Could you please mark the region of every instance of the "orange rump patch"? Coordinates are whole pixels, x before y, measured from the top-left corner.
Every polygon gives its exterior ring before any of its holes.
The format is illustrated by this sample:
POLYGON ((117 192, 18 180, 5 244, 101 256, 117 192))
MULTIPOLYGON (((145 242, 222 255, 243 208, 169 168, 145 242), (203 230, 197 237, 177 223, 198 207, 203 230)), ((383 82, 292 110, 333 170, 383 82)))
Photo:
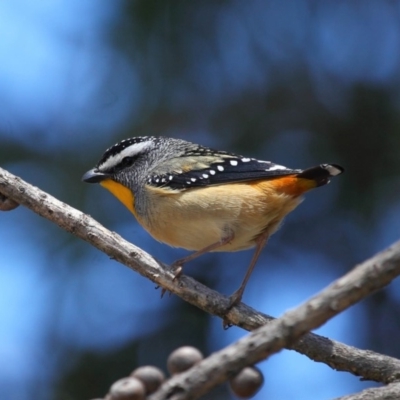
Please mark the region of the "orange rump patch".
POLYGON ((296 197, 301 195, 305 192, 316 187, 316 182, 310 179, 298 178, 297 175, 287 175, 289 176, 278 177, 278 178, 260 181, 254 182, 254 186, 260 186, 261 191, 263 187, 268 188, 272 188, 278 193, 282 193, 296 197))

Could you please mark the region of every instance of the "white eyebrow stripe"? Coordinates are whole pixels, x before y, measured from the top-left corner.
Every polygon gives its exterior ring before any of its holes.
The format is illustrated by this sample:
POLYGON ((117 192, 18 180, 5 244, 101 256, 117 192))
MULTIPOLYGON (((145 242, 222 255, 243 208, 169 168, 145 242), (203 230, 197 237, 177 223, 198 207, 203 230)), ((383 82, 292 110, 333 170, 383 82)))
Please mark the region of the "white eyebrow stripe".
POLYGON ((153 143, 150 141, 144 141, 146 142, 135 143, 122 150, 122 151, 110 157, 104 162, 98 166, 99 171, 106 171, 120 163, 124 157, 130 156, 134 156, 141 152, 145 149, 149 147, 153 143))

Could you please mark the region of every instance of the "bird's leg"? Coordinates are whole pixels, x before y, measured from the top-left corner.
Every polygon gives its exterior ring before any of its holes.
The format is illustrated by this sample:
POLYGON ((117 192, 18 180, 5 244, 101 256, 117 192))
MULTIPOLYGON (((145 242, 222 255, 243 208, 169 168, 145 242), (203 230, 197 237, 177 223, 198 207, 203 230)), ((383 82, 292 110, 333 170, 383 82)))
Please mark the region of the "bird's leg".
POLYGON ((266 244, 269 236, 266 232, 257 238, 256 243, 256 248, 244 278, 240 286, 229 298, 229 305, 228 310, 234 306, 240 303, 246 286, 251 275, 262 250, 266 244))
POLYGON ((175 274, 173 280, 176 280, 182 273, 184 264, 206 253, 214 250, 218 248, 223 246, 233 240, 234 236, 234 233, 230 231, 227 235, 222 238, 217 242, 211 244, 183 258, 177 260, 170 265, 175 270, 174 272, 175 274))

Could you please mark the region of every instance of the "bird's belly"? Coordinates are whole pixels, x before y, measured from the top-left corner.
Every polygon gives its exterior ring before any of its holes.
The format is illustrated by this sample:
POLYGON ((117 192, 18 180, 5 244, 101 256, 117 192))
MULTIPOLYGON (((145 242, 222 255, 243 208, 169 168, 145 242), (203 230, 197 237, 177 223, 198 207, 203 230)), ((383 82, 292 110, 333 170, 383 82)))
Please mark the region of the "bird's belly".
POLYGON ((190 250, 200 250, 227 237, 233 235, 232 240, 214 251, 237 251, 253 247, 258 236, 265 232, 269 235, 277 230, 283 217, 300 203, 301 199, 285 194, 278 194, 273 190, 269 191, 261 190, 259 186, 247 184, 229 185, 229 193, 224 185, 173 193, 166 195, 162 191, 162 201, 156 197, 161 195, 156 188, 152 189, 151 195, 147 200, 153 204, 150 208, 153 212, 145 218, 138 217, 139 222, 145 227, 154 238, 171 246, 184 248, 190 250))
POLYGON ((236 224, 224 220, 212 219, 199 219, 191 218, 182 220, 176 219, 174 223, 170 225, 170 229, 150 231, 153 237, 158 240, 171 246, 184 248, 188 250, 200 250, 229 236, 232 234, 233 238, 226 244, 213 251, 234 251, 243 250, 255 246, 254 237, 254 231, 262 231, 262 227, 253 227, 253 229, 246 231, 236 224))

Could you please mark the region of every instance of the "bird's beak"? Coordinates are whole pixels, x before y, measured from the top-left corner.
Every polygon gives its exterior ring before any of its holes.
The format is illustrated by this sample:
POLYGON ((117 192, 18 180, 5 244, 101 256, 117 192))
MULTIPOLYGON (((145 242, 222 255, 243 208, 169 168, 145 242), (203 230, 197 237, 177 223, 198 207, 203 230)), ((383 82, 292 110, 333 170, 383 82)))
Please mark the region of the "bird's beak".
POLYGON ((99 183, 104 180, 108 179, 110 177, 108 174, 100 172, 96 168, 86 172, 82 177, 82 181, 89 183, 99 183))

